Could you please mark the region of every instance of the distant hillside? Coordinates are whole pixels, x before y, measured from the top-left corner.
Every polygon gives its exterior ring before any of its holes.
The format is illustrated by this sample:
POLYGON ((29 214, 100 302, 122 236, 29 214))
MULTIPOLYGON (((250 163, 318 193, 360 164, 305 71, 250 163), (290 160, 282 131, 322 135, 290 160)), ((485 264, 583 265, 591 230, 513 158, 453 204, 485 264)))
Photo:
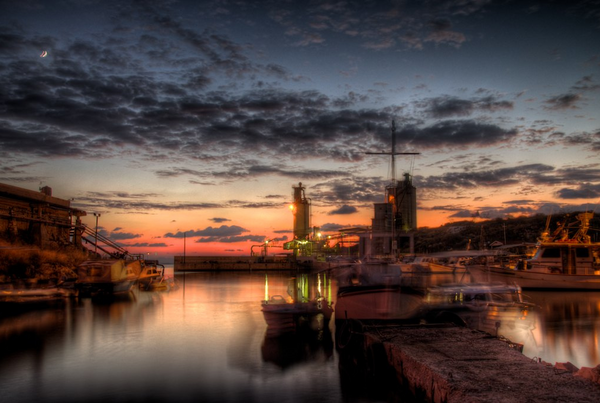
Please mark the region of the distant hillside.
MULTIPOLYGON (((546 215, 539 214, 534 216, 492 220, 479 222, 467 221, 456 222, 435 228, 423 228, 418 230, 415 235, 415 253, 429 253, 453 250, 462 250, 466 249, 470 239, 471 249, 489 249, 491 244, 496 241, 507 244, 528 243, 535 243, 546 227, 547 219, 546 215)), ((557 222, 567 219, 569 223, 575 223, 578 212, 577 213, 551 215, 549 230, 553 231, 557 226, 557 222)), ((600 242, 600 217, 594 216, 590 223, 590 229, 588 233, 594 242, 600 242)))

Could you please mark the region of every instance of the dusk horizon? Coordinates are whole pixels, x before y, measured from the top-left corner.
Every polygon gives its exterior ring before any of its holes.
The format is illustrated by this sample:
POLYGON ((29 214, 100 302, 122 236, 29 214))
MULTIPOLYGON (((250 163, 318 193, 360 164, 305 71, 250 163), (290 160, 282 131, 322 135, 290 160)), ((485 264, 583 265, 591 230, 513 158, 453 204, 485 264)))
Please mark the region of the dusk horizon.
POLYGON ((600 8, 597 1, 365 1, 199 1, 72 1, 0 2, 0 182, 34 191, 48 185, 56 198, 71 200, 71 206, 89 213, 82 221, 92 229, 98 216, 98 231, 131 252, 164 259, 185 253, 191 255, 249 255, 251 246, 271 239, 280 245, 293 239, 292 187, 301 183, 312 203, 311 224, 332 235, 344 227, 370 227, 374 203, 383 202, 386 184, 408 172, 417 191, 417 227, 437 227, 449 222, 597 210, 600 194, 600 8), (396 126, 396 151, 419 155, 397 155, 395 173, 390 172, 390 156, 366 154, 390 151, 392 121, 396 126))

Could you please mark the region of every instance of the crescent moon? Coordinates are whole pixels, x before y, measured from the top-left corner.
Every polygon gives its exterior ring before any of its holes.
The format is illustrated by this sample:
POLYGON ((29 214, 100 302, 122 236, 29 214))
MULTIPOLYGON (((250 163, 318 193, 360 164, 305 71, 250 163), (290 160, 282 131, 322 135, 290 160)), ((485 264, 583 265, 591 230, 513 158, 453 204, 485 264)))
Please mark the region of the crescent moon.
POLYGON ((48 53, 46 52, 48 51, 43 51, 40 56, 41 57, 46 57, 48 53))

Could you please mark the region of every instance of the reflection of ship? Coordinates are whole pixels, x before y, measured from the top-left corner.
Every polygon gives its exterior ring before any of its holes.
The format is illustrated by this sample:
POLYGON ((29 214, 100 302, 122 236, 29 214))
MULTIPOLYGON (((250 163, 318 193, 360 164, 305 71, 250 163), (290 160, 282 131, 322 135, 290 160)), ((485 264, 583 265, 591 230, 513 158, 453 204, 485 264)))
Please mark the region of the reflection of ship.
POLYGON ((261 347, 262 356, 264 361, 273 363, 284 370, 300 362, 315 361, 326 361, 330 359, 333 353, 333 342, 331 333, 329 329, 328 323, 325 319, 323 314, 318 314, 313 317, 311 326, 302 326, 298 328, 296 332, 289 332, 275 337, 267 332, 261 347))
POLYGON ((537 321, 534 333, 538 349, 530 352, 524 351, 526 355, 538 357, 549 363, 564 362, 570 362, 580 368, 585 366, 592 368, 600 364, 600 344, 598 340, 600 333, 600 292, 580 292, 574 291, 552 292, 535 290, 527 292, 527 297, 538 306, 536 317, 537 321))
MULTIPOLYGON (((331 300, 325 297, 324 288, 321 282, 321 275, 319 272, 311 285, 308 274, 302 274, 291 278, 288 283, 287 292, 289 296, 288 298, 278 295, 269 296, 268 287, 268 276, 265 274, 265 300, 262 301, 262 310, 265 321, 267 324, 267 333, 274 335, 294 331, 301 325, 310 325, 316 320, 314 319, 328 322, 333 312, 331 300)), ((323 275, 323 283, 332 282, 323 275)))
POLYGON ((514 269, 491 265, 474 265, 467 268, 476 281, 501 281, 507 283, 515 283, 524 288, 557 289, 579 289, 600 290, 600 243, 592 242, 587 233, 593 213, 582 213, 577 216, 579 223, 579 229, 573 236, 569 238, 569 227, 563 222, 551 235, 546 231, 537 245, 537 249, 533 257, 522 262, 514 269))
POLYGON ((336 320, 356 319, 361 320, 401 320, 413 318, 419 313, 423 300, 423 292, 413 287, 402 285, 401 277, 399 268, 394 265, 379 264, 381 265, 357 264, 348 267, 344 270, 338 271, 338 290, 336 304, 336 320))
POLYGON ((58 285, 53 286, 43 287, 15 288, 8 288, 0 290, 0 303, 3 308, 14 310, 15 309, 25 309, 37 307, 43 307, 51 304, 63 302, 66 298, 78 296, 77 290, 72 289, 58 285))
POLYGON ((127 261, 120 259, 99 259, 85 261, 77 267, 78 278, 76 284, 83 295, 99 295, 125 293, 129 292, 134 284, 137 280, 141 271, 141 265, 139 260, 127 261))
POLYGON ((429 289, 425 298, 426 319, 430 322, 451 322, 456 324, 465 325, 471 328, 484 331, 495 336, 502 336, 516 343, 522 344, 533 340, 532 331, 535 326, 535 322, 532 318, 532 312, 535 306, 523 300, 520 286, 499 284, 453 283, 438 285, 429 289))
POLYGON ((344 348, 354 330, 369 324, 399 322, 411 322, 417 320, 422 311, 424 293, 421 289, 402 284, 402 278, 396 265, 379 265, 357 264, 337 272, 338 286, 335 315, 336 337, 336 343, 339 348, 344 348))

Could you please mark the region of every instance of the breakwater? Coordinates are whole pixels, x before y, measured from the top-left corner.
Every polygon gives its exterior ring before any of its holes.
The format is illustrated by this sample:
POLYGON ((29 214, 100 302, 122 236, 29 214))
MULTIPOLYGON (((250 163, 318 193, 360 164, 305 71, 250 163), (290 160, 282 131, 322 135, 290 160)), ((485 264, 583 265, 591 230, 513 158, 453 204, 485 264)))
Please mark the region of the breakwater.
POLYGON ((466 328, 451 326, 415 326, 353 327, 351 334, 347 335, 349 342, 341 352, 340 362, 348 362, 347 354, 354 355, 350 361, 366 370, 368 375, 375 377, 393 376, 420 401, 441 403, 460 402, 546 402, 553 401, 576 402, 600 402, 600 385, 570 371, 528 358, 508 343, 497 339, 486 333, 466 328))
POLYGON ((285 258, 271 257, 265 258, 261 256, 186 256, 174 256, 174 269, 176 272, 195 271, 244 271, 275 270, 304 270, 308 267, 304 263, 285 258))

